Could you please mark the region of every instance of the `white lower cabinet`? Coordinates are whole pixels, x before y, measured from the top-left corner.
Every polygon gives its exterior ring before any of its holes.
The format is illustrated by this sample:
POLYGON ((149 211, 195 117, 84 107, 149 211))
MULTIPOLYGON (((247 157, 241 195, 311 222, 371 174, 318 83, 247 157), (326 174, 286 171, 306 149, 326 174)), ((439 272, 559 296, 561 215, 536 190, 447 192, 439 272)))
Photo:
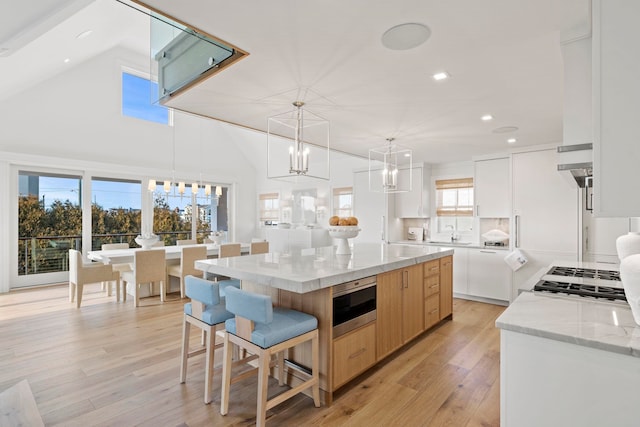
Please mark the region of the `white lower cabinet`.
POLYGON ((468 249, 468 262, 467 266, 468 280, 468 294, 474 296, 504 301, 510 301, 512 271, 504 261, 504 258, 508 252, 499 250, 483 249, 468 249))
POLYGON ((466 248, 456 248, 454 249, 453 262, 454 266, 453 271, 453 290, 454 294, 468 294, 468 284, 467 263, 469 250, 466 248))
POLYGON ((620 354, 595 348, 525 334, 502 329, 500 333, 500 426, 507 427, 571 426, 591 427, 610 426, 638 426, 637 410, 638 402, 637 390, 640 379, 639 359, 628 354, 620 354))

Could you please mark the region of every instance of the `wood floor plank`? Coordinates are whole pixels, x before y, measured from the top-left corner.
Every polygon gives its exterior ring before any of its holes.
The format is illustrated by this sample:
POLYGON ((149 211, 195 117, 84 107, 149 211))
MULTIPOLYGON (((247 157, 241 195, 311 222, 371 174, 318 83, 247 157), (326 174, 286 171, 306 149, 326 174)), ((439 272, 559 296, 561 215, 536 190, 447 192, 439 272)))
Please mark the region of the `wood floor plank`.
MULTIPOLYGON (((142 299, 142 306, 136 309, 131 301, 117 302, 100 290, 99 285, 86 288, 82 307, 78 309, 68 301, 67 285, 16 291, 0 296, 0 391, 27 378, 44 422, 48 426, 211 426, 255 426, 257 384, 255 377, 232 385, 230 412, 224 417, 220 415, 220 377, 214 376, 212 404, 204 405, 204 356, 190 359, 186 384, 179 384, 179 362, 183 301, 174 294, 164 305, 155 297, 142 299)), ((267 414, 269 426, 360 426, 389 425, 407 426, 450 425, 476 427, 499 426, 499 334, 493 323, 504 307, 455 299, 453 320, 444 322, 421 336, 337 392, 332 406, 315 408, 310 398, 300 395, 273 408, 267 414)), ((279 393, 281 388, 272 379, 269 394, 279 393)), ((192 348, 199 344, 200 333, 193 333, 191 339, 192 348)), ((216 365, 220 367, 221 349, 216 354, 216 365)))

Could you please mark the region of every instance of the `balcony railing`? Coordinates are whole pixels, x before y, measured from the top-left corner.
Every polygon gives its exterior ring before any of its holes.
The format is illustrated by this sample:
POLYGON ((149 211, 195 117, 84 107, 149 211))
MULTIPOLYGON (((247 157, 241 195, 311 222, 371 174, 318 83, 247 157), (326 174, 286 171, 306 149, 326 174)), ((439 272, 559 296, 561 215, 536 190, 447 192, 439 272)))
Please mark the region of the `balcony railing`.
MULTIPOLYGON (((18 240, 18 272, 20 276, 55 272, 68 271, 68 249, 82 250, 82 235, 70 235, 69 236, 23 237, 18 240)), ((135 242, 135 237, 140 233, 124 233, 122 234, 100 234, 92 235, 92 246, 93 250, 99 250, 103 244, 112 243, 128 243, 131 248, 139 247, 135 242)), ((178 232, 155 232, 167 246, 175 245, 177 240, 191 238, 191 231, 178 232)), ((211 233, 207 230, 197 232, 197 240, 200 242, 211 233)))

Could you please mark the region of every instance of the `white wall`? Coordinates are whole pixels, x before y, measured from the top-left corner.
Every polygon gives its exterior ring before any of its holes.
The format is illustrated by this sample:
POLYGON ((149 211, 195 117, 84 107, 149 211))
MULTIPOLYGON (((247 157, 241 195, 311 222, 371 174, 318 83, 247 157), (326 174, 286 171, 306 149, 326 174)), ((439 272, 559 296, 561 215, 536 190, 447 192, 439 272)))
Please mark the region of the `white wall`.
POLYGON ((127 50, 114 49, 3 101, 0 105, 2 132, 0 136, 0 204, 0 232, 4 238, 0 240, 1 269, 0 292, 9 290, 9 277, 17 265, 8 261, 15 250, 17 234, 11 225, 17 223, 11 210, 18 190, 9 183, 12 166, 62 168, 110 176, 165 179, 171 177, 173 143, 175 130, 176 157, 175 162, 176 178, 189 182, 201 179, 233 186, 235 192, 230 204, 235 212, 232 234, 234 241, 249 241, 255 233, 256 189, 256 170, 237 146, 249 143, 260 144, 258 133, 212 120, 177 112, 174 127, 121 116, 121 74, 124 67, 144 72, 149 67, 148 58, 127 50))

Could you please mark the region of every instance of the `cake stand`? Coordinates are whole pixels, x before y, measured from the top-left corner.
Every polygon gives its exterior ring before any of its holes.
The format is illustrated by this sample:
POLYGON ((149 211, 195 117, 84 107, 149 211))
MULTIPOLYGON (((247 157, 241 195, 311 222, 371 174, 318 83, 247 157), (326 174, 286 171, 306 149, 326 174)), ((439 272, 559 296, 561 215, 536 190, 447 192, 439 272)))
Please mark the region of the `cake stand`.
POLYGON ((357 236, 360 230, 357 226, 333 226, 328 228, 329 234, 331 237, 337 240, 338 244, 336 252, 337 255, 346 255, 351 254, 351 252, 348 241, 349 238, 353 238, 357 236))
POLYGON ((154 234, 150 234, 152 235, 146 235, 144 236, 140 235, 135 238, 135 242, 143 248, 141 249, 151 249, 155 243, 159 241, 159 237, 154 234))

